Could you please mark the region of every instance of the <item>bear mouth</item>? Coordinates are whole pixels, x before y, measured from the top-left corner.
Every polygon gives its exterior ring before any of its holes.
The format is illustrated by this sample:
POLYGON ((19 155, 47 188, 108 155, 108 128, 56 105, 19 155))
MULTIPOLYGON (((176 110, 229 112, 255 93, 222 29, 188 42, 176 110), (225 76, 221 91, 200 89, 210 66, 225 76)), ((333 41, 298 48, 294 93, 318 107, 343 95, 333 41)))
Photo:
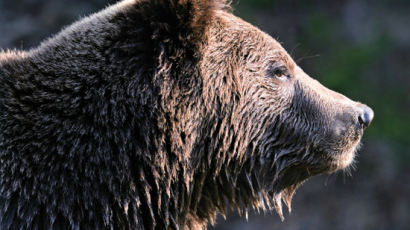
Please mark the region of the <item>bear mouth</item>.
POLYGON ((343 140, 339 142, 339 144, 330 151, 328 151, 327 155, 330 156, 330 168, 329 173, 335 172, 335 171, 343 169, 343 170, 348 168, 354 165, 356 156, 358 151, 361 147, 361 139, 363 132, 362 130, 354 133, 343 140))
POLYGON ((329 172, 331 173, 338 170, 345 170, 350 168, 354 165, 356 161, 355 159, 357 155, 358 150, 361 148, 361 143, 358 139, 354 145, 349 149, 341 153, 337 154, 333 157, 333 159, 331 167, 332 170, 329 172))

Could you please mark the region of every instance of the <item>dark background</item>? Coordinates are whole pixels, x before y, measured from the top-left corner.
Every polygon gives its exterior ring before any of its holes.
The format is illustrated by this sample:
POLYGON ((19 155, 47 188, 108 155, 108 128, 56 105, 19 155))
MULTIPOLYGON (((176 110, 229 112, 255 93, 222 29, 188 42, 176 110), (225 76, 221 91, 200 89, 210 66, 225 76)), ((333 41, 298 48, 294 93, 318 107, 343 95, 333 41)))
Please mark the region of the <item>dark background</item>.
MULTIPOLYGON (((252 229, 262 230, 267 229, 301 230, 340 229, 410 229, 410 1, 403 0, 377 1, 355 0, 334 1, 282 0, 233 0, 234 13, 257 26, 280 41, 297 62, 305 71, 328 87, 344 94, 351 98, 365 103, 372 107, 376 114, 373 123, 366 131, 362 148, 357 159, 356 169, 349 174, 341 172, 336 174, 319 176, 311 179, 299 189, 294 199, 292 214, 287 214, 284 222, 274 213, 251 213, 248 220, 233 213, 227 217, 227 222, 220 217, 214 229, 219 230, 235 229, 239 230, 252 229)), ((116 0, 0 0, 0 49, 30 49, 45 39, 81 17, 97 11, 116 0)))

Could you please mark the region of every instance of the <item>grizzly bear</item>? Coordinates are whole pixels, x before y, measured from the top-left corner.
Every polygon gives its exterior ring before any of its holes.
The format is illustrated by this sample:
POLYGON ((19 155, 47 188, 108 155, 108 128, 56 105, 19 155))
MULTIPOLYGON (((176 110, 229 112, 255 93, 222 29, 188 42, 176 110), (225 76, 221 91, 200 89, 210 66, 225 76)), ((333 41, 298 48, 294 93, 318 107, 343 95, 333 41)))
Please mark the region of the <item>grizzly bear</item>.
POLYGON ((368 107, 326 88, 303 72, 276 40, 231 14, 228 4, 221 0, 125 0, 78 22, 29 51, 2 51, 0 58, 0 229, 205 229, 208 222, 213 223, 217 214, 224 214, 231 208, 245 213, 249 208, 273 209, 282 217, 282 200, 289 208, 295 189, 308 178, 321 173, 329 173, 350 166, 364 130, 373 119, 373 111, 368 107))

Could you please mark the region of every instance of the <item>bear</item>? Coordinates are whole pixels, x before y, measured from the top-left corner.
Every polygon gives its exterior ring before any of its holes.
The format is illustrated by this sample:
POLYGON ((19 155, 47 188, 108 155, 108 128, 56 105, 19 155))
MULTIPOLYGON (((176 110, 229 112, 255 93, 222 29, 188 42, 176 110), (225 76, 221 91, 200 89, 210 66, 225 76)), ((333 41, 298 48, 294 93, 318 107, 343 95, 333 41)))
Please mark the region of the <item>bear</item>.
POLYGON ((214 223, 218 214, 224 215, 231 209, 245 214, 251 208, 274 210, 283 218, 282 201, 290 210, 293 195, 298 186, 310 177, 347 168, 352 165, 365 128, 369 126, 375 113, 367 106, 326 88, 303 71, 275 39, 234 15, 228 3, 222 0, 124 0, 77 22, 42 43, 36 48, 26 51, 1 51, 0 59, 0 229, 206 229, 208 223, 214 223))

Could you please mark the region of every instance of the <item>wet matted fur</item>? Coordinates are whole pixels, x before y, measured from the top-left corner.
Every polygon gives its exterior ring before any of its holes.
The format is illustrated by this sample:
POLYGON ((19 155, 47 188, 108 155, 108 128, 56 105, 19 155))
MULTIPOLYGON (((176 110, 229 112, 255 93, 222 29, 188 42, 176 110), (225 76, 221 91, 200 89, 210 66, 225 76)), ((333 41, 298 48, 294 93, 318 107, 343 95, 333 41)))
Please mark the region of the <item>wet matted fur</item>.
POLYGON ((0 54, 0 229, 204 229, 208 221, 214 222, 217 213, 225 214, 229 207, 245 213, 250 208, 275 209, 282 218, 282 199, 290 209, 291 198, 298 185, 311 176, 344 168, 350 165, 363 132, 364 124, 360 117, 365 106, 327 89, 305 74, 274 39, 230 13, 228 4, 222 1, 192 0, 126 0, 79 21, 30 51, 7 51, 0 54))

